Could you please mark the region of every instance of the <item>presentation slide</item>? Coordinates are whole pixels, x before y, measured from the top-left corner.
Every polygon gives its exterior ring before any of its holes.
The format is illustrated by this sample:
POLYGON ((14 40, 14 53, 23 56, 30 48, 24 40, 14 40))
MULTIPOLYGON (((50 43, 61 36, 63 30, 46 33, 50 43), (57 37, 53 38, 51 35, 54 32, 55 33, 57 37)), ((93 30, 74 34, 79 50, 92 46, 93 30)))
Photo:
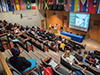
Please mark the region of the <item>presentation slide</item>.
POLYGON ((89 26, 90 14, 76 13, 70 13, 69 22, 69 28, 71 28, 84 31, 87 32, 89 26))

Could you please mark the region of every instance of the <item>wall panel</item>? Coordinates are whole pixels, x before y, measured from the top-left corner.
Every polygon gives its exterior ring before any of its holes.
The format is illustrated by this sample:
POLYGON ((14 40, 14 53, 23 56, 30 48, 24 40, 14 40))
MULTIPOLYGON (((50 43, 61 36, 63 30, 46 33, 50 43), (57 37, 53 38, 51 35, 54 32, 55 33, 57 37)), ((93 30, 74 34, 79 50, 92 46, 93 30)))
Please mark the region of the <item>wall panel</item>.
POLYGON ((95 20, 99 20, 100 22, 100 15, 98 14, 91 14, 90 19, 90 23, 88 24, 92 26, 92 32, 90 36, 89 35, 89 31, 87 32, 85 32, 73 29, 69 28, 68 29, 69 15, 70 12, 64 11, 60 12, 62 11, 58 11, 54 12, 58 15, 55 17, 56 16, 52 16, 52 15, 54 11, 51 11, 47 10, 46 13, 48 14, 47 19, 47 26, 48 28, 50 24, 53 25, 55 25, 57 22, 57 24, 62 24, 60 26, 58 25, 60 27, 58 28, 59 30, 61 26, 64 26, 64 21, 63 16, 66 16, 67 17, 66 26, 66 31, 67 31, 77 34, 77 33, 81 35, 82 34, 86 34, 86 37, 89 37, 96 40, 100 42, 100 23, 99 26, 95 26, 94 23, 95 20))

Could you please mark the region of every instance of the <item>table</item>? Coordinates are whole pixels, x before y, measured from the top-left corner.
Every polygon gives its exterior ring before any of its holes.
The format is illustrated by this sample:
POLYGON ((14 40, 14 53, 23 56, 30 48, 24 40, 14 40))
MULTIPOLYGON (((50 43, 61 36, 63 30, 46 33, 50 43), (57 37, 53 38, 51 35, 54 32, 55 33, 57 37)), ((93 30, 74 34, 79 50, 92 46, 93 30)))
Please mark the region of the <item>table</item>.
POLYGON ((71 37, 71 40, 73 40, 81 43, 83 40, 83 36, 78 35, 71 33, 65 32, 61 32, 61 34, 67 36, 71 37))
POLYGON ((56 35, 58 34, 54 35, 57 37, 61 36, 62 38, 66 38, 67 40, 71 40, 71 37, 66 36, 61 34, 56 35))

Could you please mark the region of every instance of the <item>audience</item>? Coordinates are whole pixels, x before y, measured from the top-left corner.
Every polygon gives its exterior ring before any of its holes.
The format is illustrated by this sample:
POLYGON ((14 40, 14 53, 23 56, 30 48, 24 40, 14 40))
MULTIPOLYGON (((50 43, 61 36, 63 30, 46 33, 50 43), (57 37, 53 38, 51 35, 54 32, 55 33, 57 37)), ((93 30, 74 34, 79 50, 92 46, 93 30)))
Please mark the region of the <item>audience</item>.
MULTIPOLYGON (((55 40, 54 37, 55 39, 55 34, 54 34, 47 32, 47 33, 39 28, 40 27, 35 27, 33 26, 31 30, 27 25, 25 29, 23 26, 16 23, 14 25, 10 23, 8 23, 8 25, 6 20, 2 21, 4 22, 0 21, 0 29, 1 31, 4 25, 4 28, 10 32, 12 34, 16 34, 23 33, 22 36, 24 36, 26 38, 30 37, 25 33, 30 33, 35 37, 31 40, 36 43, 36 44, 41 46, 41 49, 45 48, 44 47, 43 43, 44 45, 44 43, 49 46, 53 48, 55 51, 59 46, 61 49, 61 50, 65 51, 65 49, 67 50, 64 55, 63 57, 64 57, 66 61, 72 65, 72 63, 75 63, 72 61, 70 61, 70 51, 69 51, 71 47, 75 50, 78 49, 80 49, 85 46, 74 43, 62 38, 60 35, 59 40, 61 43, 58 43, 58 39, 55 40), (38 41, 40 40, 44 41, 42 42, 38 41), (34 39, 35 38, 37 39, 34 39)), ((11 64, 17 69, 20 71, 23 71, 28 68, 32 66, 32 62, 30 62, 26 59, 25 58, 20 56, 20 50, 17 45, 18 44, 14 43, 14 48, 11 50, 13 55, 10 59, 11 64)), ((85 60, 88 54, 87 51, 84 51, 83 57, 82 54, 81 50, 79 50, 78 53, 75 54, 74 57, 75 55, 75 60, 78 64, 79 65, 83 65, 82 61, 83 62, 85 62, 85 60)), ((94 64, 96 64, 95 55, 94 57, 92 53, 92 57, 90 58, 89 59, 90 62, 94 64)), ((99 70, 100 68, 100 60, 96 66, 99 70)), ((75 75, 77 74, 73 72, 71 75, 75 75)), ((15 38, 16 37, 12 38, 15 39, 15 38)), ((83 69, 86 70, 86 69, 87 68, 83 69)))

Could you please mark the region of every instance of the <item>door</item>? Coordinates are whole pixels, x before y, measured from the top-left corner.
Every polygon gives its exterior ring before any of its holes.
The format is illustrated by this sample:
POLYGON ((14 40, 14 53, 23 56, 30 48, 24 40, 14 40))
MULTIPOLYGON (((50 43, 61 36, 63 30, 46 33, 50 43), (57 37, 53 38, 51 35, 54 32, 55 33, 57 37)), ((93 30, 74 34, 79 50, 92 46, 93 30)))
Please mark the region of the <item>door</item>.
POLYGON ((44 25, 44 20, 41 20, 41 28, 44 29, 45 28, 44 25))

